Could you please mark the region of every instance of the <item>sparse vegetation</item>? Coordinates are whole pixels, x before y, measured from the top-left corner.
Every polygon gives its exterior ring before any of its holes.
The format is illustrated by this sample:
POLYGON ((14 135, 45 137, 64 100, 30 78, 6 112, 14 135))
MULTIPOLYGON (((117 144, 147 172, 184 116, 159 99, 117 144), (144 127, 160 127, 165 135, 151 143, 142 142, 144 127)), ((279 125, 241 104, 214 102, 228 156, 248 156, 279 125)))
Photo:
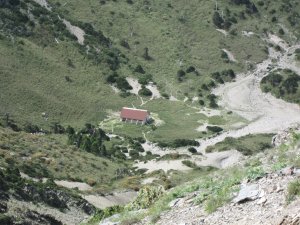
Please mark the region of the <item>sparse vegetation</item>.
POLYGON ((295 180, 297 181, 290 182, 288 186, 287 201, 289 202, 293 200, 298 196, 300 196, 300 180, 295 180))
POLYGON ((269 148, 272 148, 271 142, 273 135, 274 134, 260 134, 256 135, 248 135, 240 138, 236 138, 228 137, 223 141, 218 143, 214 146, 209 146, 206 150, 206 152, 219 151, 225 151, 235 149, 239 151, 245 155, 252 155, 256 153, 261 152, 269 148))
POLYGON ((299 88, 300 78, 296 73, 290 70, 278 70, 274 72, 272 72, 267 76, 262 79, 261 83, 261 87, 264 92, 269 92, 274 95, 278 98, 281 98, 290 102, 292 102, 300 104, 299 95, 300 97, 300 92, 299 88))

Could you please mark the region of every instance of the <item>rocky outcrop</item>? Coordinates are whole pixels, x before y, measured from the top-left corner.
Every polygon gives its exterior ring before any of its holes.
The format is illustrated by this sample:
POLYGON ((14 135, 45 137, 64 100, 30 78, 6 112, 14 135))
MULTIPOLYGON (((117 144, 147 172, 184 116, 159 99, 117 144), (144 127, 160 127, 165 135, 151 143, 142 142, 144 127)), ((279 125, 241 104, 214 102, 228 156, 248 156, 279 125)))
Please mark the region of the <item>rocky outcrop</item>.
MULTIPOLYGON (((232 201, 226 204, 210 214, 207 213, 202 205, 195 205, 193 199, 202 193, 196 192, 192 193, 184 198, 176 199, 168 205, 172 209, 168 212, 162 213, 159 220, 156 224, 160 224, 169 225, 174 224, 197 225, 208 225, 212 224, 225 225, 249 225, 253 224, 300 225, 299 221, 300 200, 296 200, 291 204, 287 204, 287 188, 289 183, 297 179, 298 179, 298 169, 291 167, 287 167, 276 172, 268 174, 259 179, 251 181, 247 180, 243 181, 240 185, 240 190, 234 194, 235 196, 232 201)), ((141 223, 142 224, 147 224, 147 219, 141 223)))
POLYGON ((281 131, 273 137, 272 142, 273 145, 276 146, 280 146, 282 144, 286 143, 291 140, 291 138, 293 134, 293 132, 298 131, 300 130, 300 126, 299 124, 295 124, 289 128, 281 131))
POLYGON ((0 225, 16 224, 45 225, 79 224, 84 219, 95 213, 96 208, 81 197, 73 192, 57 186, 55 183, 49 180, 45 183, 35 181, 29 181, 21 177, 18 169, 7 169, 0 172, 0 225))
POLYGON ((24 213, 24 220, 29 224, 34 225, 38 225, 42 224, 47 225, 63 225, 63 223, 57 220, 52 216, 51 215, 47 215, 39 214, 38 212, 34 211, 28 211, 24 213))
POLYGON ((95 211, 95 207, 89 203, 85 200, 80 198, 75 198, 63 191, 55 189, 50 187, 46 187, 46 188, 41 190, 34 186, 30 184, 26 184, 21 188, 17 189, 14 195, 18 200, 21 200, 39 202, 44 203, 52 207, 53 207, 61 209, 67 209, 72 206, 80 209, 89 215, 93 214, 95 211))
POLYGON ((300 214, 299 214, 295 216, 285 216, 282 220, 278 225, 299 225, 300 223, 300 214))

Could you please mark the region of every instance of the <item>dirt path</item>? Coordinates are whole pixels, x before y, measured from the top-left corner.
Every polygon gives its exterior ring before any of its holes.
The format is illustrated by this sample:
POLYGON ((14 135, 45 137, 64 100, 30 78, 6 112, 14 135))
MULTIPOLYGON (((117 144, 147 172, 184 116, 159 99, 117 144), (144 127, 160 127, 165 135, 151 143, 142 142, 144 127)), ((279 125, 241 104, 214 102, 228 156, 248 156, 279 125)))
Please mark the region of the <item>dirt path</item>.
POLYGON ((63 18, 63 22, 66 26, 68 31, 75 36, 76 36, 77 39, 79 44, 83 45, 84 43, 85 37, 84 39, 85 33, 81 28, 80 28, 71 24, 70 22, 64 19, 63 18))
POLYGON ((44 6, 47 10, 51 11, 51 8, 46 0, 34 0, 34 2, 35 2, 42 6, 43 8, 44 6))
POLYGON ((229 61, 233 62, 237 62, 237 61, 235 57, 232 53, 231 51, 230 53, 230 51, 226 49, 221 49, 227 54, 229 61))
MULTIPOLYGON (((85 37, 84 39, 85 34, 84 30, 83 30, 79 27, 73 25, 68 21, 64 19, 61 19, 59 15, 59 19, 63 21, 63 22, 66 26, 67 30, 77 38, 78 42, 80 45, 84 45, 84 43, 85 37)), ((50 5, 48 4, 47 0, 34 0, 36 3, 45 8, 49 11, 53 10, 52 9, 50 5)), ((56 43, 59 44, 59 43, 58 39, 55 38, 56 43)))
POLYGON ((204 153, 206 147, 217 143, 224 140, 227 137, 241 137, 249 134, 264 133, 275 133, 289 127, 294 124, 300 122, 300 107, 295 104, 288 103, 269 94, 263 93, 260 88, 260 80, 269 73, 270 69, 285 68, 291 69, 300 74, 300 69, 294 62, 292 54, 300 45, 296 45, 291 47, 281 39, 271 34, 269 41, 282 47, 286 50, 282 53, 275 52, 274 50, 270 49, 270 56, 268 59, 257 65, 255 71, 245 74, 240 74, 237 78, 236 82, 232 83, 227 83, 214 90, 214 94, 220 96, 221 100, 219 104, 227 110, 232 111, 249 120, 249 124, 243 128, 229 131, 210 139, 204 140, 198 140, 202 143, 198 150, 204 153), (275 59, 276 63, 272 63, 275 59))
POLYGON ((92 187, 89 185, 85 183, 81 182, 74 182, 63 180, 57 180, 53 181, 59 186, 62 186, 70 189, 77 188, 79 189, 77 190, 83 191, 87 191, 92 190, 92 187))
POLYGON ((118 205, 124 205, 128 203, 134 199, 137 195, 137 192, 133 191, 127 191, 129 192, 124 192, 114 193, 111 195, 102 196, 98 195, 83 195, 82 197, 92 204, 98 208, 102 209, 113 206, 118 205))

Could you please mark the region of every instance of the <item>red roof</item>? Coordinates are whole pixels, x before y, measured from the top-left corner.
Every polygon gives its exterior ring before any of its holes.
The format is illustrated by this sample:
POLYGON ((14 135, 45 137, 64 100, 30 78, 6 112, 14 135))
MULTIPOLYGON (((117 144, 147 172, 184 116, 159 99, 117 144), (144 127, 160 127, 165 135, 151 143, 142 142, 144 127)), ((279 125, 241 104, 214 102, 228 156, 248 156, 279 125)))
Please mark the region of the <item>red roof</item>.
POLYGON ((123 107, 121 111, 121 118, 126 119, 135 120, 144 121, 149 116, 149 112, 146 110, 136 109, 123 107))

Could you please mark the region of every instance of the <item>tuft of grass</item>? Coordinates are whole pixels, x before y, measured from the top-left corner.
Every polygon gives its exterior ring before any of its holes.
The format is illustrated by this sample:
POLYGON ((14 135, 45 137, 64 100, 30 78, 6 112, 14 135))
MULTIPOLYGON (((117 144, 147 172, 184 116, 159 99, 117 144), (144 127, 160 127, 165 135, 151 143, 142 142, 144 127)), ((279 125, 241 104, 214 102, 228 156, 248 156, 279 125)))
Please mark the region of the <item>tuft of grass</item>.
POLYGON ((288 184, 287 195, 287 202, 291 202, 292 201, 298 196, 300 196, 300 180, 295 180, 297 181, 293 181, 288 184))

